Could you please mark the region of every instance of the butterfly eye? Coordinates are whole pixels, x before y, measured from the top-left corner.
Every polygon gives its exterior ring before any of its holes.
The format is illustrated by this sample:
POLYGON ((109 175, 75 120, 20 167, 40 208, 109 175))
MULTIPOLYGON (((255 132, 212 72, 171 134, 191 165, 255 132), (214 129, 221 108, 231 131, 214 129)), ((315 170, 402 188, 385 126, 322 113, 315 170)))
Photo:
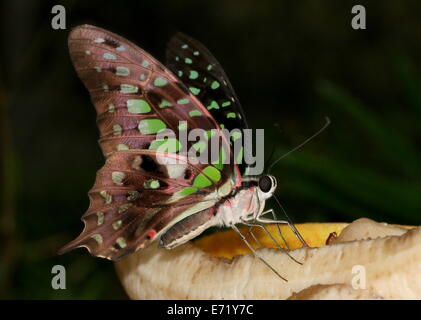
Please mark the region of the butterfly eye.
POLYGON ((273 185, 272 180, 269 176, 265 175, 259 179, 259 183, 258 184, 261 191, 265 193, 269 192, 272 188, 273 185))

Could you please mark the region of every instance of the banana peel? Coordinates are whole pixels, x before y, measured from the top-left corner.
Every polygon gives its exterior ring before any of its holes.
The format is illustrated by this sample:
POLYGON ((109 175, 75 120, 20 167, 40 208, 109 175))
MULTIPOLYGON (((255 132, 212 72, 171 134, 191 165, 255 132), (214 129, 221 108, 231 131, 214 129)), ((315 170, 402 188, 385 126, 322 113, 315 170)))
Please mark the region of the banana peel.
POLYGON ((253 256, 237 234, 232 231, 218 232, 170 250, 150 246, 127 257, 115 264, 118 275, 130 299, 421 299, 421 228, 385 224, 363 218, 350 223, 318 223, 296 224, 297 228, 309 246, 305 248, 286 225, 281 227, 282 237, 275 226, 267 226, 268 230, 278 244, 288 249, 289 256, 260 228, 252 230, 259 244, 252 238, 248 228, 243 228, 242 232, 254 246, 261 257, 277 270, 288 282, 281 279, 259 260, 253 256))

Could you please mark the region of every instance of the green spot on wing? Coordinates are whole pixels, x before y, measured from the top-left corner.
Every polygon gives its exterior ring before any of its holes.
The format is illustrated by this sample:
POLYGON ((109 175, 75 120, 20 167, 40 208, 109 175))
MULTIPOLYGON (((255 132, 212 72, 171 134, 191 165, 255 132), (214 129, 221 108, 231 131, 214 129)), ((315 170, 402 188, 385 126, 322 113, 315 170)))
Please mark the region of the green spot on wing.
POLYGON ((113 125, 114 136, 115 135, 121 135, 122 131, 122 127, 118 124, 117 124, 113 125))
POLYGON ((116 75, 121 76, 128 76, 130 74, 130 70, 126 67, 121 66, 117 66, 116 69, 116 75))
POLYGON ((116 59, 116 56, 112 54, 108 53, 104 53, 103 56, 105 59, 114 60, 116 59))
POLYGON ((129 147, 127 145, 123 144, 119 144, 118 143, 117 148, 118 151, 129 150, 129 147))
POLYGON ((122 224, 122 220, 119 220, 115 222, 112 224, 112 226, 114 230, 118 230, 121 226, 122 224))
POLYGON ((123 93, 136 93, 138 92, 138 88, 139 87, 135 86, 128 84, 121 84, 120 87, 120 91, 123 93))
POLYGON ((156 189, 160 187, 160 184, 158 180, 154 179, 150 179, 144 182, 144 188, 147 189, 156 189))
POLYGON ((215 182, 217 182, 221 179, 221 175, 220 171, 216 168, 212 166, 207 166, 203 171, 202 173, 198 174, 195 178, 193 182, 193 186, 199 188, 204 188, 211 185, 215 182))
POLYGON ((193 87, 189 87, 189 89, 194 95, 198 95, 199 94, 201 90, 197 88, 193 87))
POLYGON ((128 112, 131 113, 138 114, 143 113, 147 113, 151 111, 151 108, 149 104, 146 100, 140 99, 128 99, 127 102, 128 112))
POLYGON ((222 107, 226 107, 230 105, 231 105, 231 101, 226 101, 222 103, 222 107))
POLYGON ((160 102, 159 106, 160 108, 171 107, 172 105, 170 102, 164 99, 160 102))
POLYGON ((104 213, 100 212, 98 212, 97 214, 96 212, 97 218, 97 225, 99 226, 103 224, 104 220, 104 213))
POLYGON ((211 85, 211 89, 215 89, 214 90, 218 88, 219 88, 220 84, 219 82, 215 80, 216 81, 213 81, 211 85))
POLYGON ((104 191, 100 191, 100 195, 104 198, 106 204, 108 204, 112 203, 112 195, 110 195, 107 191, 103 190, 104 191))
POLYGON ((191 110, 189 113, 189 115, 190 117, 201 116, 202 114, 200 110, 194 109, 195 110, 191 110))
POLYGON ((185 58, 185 63, 188 64, 192 64, 192 60, 189 58, 185 58))
POLYGON ((144 119, 139 122, 139 124, 138 128, 141 134, 152 134, 157 133, 162 130, 166 128, 166 125, 162 120, 158 119, 144 119))
POLYGON ((102 244, 103 240, 102 236, 99 234, 94 234, 90 237, 93 239, 99 244, 102 244))
POLYGON ((197 188, 193 187, 189 187, 185 188, 180 191, 179 190, 179 195, 186 196, 196 192, 197 190, 197 188))
POLYGON ((230 112, 227 114, 227 118, 236 118, 236 114, 234 112, 230 112))
POLYGON ((187 98, 182 98, 184 99, 179 99, 177 102, 177 104, 181 104, 181 105, 189 103, 189 99, 187 98))
POLYGON ((127 200, 132 201, 136 200, 138 197, 140 193, 137 191, 135 190, 130 191, 128 193, 127 200))
POLYGON ((115 184, 119 185, 123 185, 123 181, 125 177, 125 173, 124 172, 114 171, 116 172, 112 172, 112 179, 115 184))
POLYGON ((212 185, 212 183, 206 176, 201 173, 195 177, 195 178, 193 182, 193 186, 197 188, 204 188, 208 186, 212 185))
POLYGON ((120 247, 121 248, 125 248, 127 244, 126 243, 125 239, 122 237, 118 237, 116 241, 117 243, 120 247))
POLYGON ((134 205, 131 203, 124 203, 126 204, 122 204, 120 207, 119 205, 118 212, 120 214, 126 211, 131 207, 134 205))
POLYGON ((221 178, 221 172, 216 168, 212 166, 207 166, 203 171, 203 173, 207 176, 214 182, 218 182, 221 178))
POLYGON ((146 60, 144 60, 141 65, 144 67, 147 67, 151 64, 146 60))
POLYGON ((217 163, 214 164, 214 165, 217 169, 222 170, 223 170, 223 163, 219 162, 217 163))
POLYGON ((214 99, 208 107, 207 105, 207 109, 210 110, 215 109, 219 109, 219 105, 214 99))
POLYGON ((167 84, 168 82, 167 80, 161 77, 157 77, 154 81, 154 85, 157 86, 163 86, 167 84))
POLYGON ((198 72, 194 70, 191 70, 189 76, 190 79, 197 79, 198 77, 198 72))

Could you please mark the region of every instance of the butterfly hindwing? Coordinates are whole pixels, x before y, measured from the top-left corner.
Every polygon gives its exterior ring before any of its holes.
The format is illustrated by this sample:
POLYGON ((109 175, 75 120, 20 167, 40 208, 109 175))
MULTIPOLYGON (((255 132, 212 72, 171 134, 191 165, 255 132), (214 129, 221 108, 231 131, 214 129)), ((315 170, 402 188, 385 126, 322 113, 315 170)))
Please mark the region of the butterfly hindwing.
MULTIPOLYGON (((195 147, 193 141, 185 142, 180 138, 183 129, 187 134, 193 129, 203 129, 208 139, 202 149, 210 147, 213 130, 221 129, 210 113, 176 76, 143 50, 120 36, 96 27, 85 25, 73 29, 69 36, 69 50, 75 69, 89 91, 98 116, 97 121, 100 132, 100 144, 106 160, 105 166, 98 171, 95 184, 89 193, 90 207, 82 218, 86 226, 79 237, 64 247, 61 253, 77 247, 87 247, 91 254, 115 260, 146 245, 177 219, 211 207, 230 190, 232 184, 238 184, 239 178, 232 179, 233 171, 239 171, 231 161, 226 164, 221 162, 220 155, 209 163, 193 163, 187 156, 195 147), (163 140, 159 136, 171 129, 174 137, 163 140), (178 160, 176 164, 168 160, 178 160), (184 128, 179 128, 181 121, 184 128)), ((224 137, 219 137, 222 148, 229 151, 229 145, 224 137)))
MULTIPOLYGON (((63 252, 73 248, 82 246, 87 247, 91 254, 115 260, 146 245, 164 228, 173 220, 190 208, 201 210, 211 207, 219 195, 215 192, 216 188, 212 184, 198 188, 195 181, 204 171, 190 164, 185 158, 175 155, 179 160, 177 164, 158 164, 157 152, 146 150, 131 150, 122 152, 116 152, 108 157, 104 166, 98 171, 95 184, 89 192, 90 206, 82 218, 85 224, 85 228, 81 235, 64 248, 63 252)), ((216 186, 220 187, 223 181, 215 179, 216 186)), ((208 178, 207 174, 200 179, 208 178)))
POLYGON ((166 55, 168 67, 177 75, 193 94, 197 96, 219 124, 230 130, 240 128, 240 129, 248 127, 246 119, 240 103, 228 78, 216 58, 201 43, 182 33, 177 33, 168 43, 166 55))
MULTIPOLYGON (((221 127, 231 131, 234 129, 242 129, 249 128, 242 107, 228 78, 220 64, 205 46, 196 40, 182 33, 178 33, 168 42, 166 55, 168 67, 173 71, 188 88, 203 104, 221 127)), ((243 159, 243 150, 239 150, 234 156, 234 160, 240 163, 240 169, 243 174, 246 168, 243 159)), ((236 134, 231 137, 231 143, 240 135, 236 134)))

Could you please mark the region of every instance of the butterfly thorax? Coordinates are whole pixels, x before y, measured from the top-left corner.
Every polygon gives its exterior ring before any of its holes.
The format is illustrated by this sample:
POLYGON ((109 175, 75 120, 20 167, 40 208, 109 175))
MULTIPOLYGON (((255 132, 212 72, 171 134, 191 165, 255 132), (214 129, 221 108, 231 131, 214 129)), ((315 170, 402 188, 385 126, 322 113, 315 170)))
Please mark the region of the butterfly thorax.
POLYGON ((258 185, 259 177, 250 177, 243 180, 242 184, 231 192, 231 194, 220 201, 216 209, 215 220, 215 225, 225 227, 229 227, 234 224, 236 224, 253 219, 253 217, 257 216, 263 211, 265 204, 265 200, 260 195, 258 185))

